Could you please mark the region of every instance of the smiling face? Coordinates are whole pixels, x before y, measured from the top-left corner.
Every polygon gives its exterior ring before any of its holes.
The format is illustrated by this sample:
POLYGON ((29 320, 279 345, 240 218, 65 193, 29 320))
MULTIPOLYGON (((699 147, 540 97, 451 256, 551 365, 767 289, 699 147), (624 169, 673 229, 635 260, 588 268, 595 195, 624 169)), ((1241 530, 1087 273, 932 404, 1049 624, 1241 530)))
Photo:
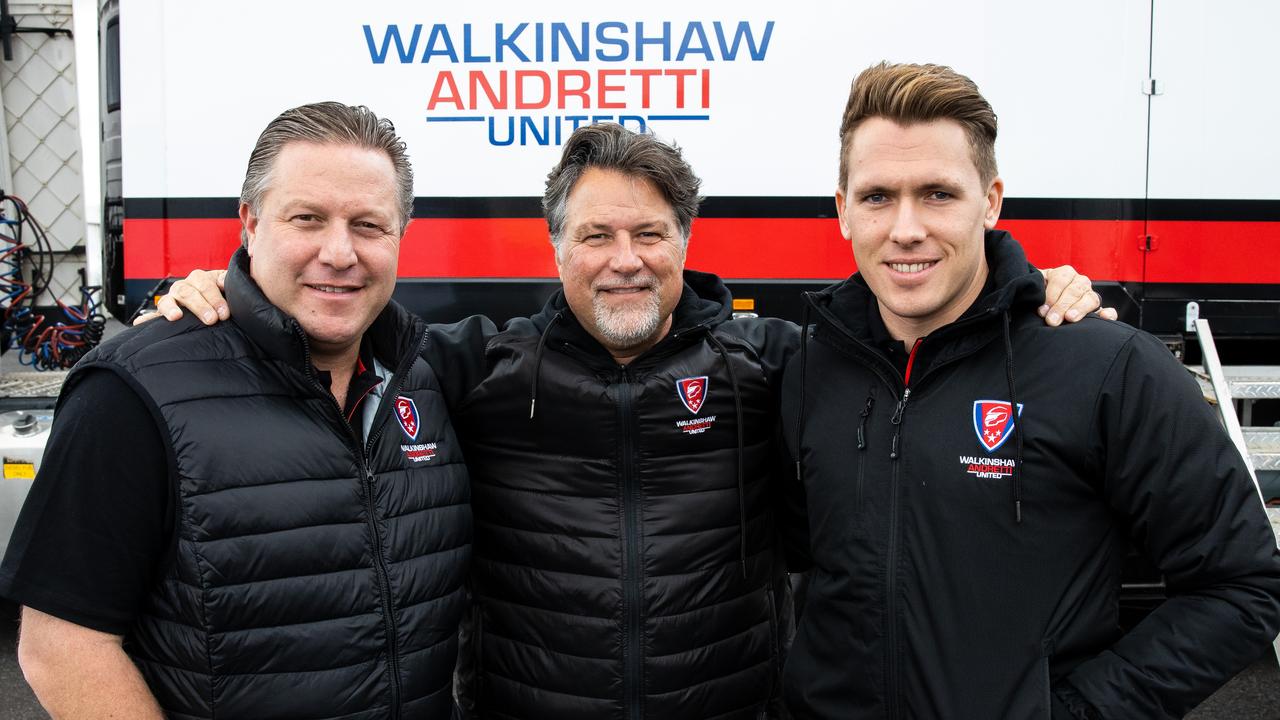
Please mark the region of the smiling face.
POLYGON ((621 362, 626 362, 658 342, 671 328, 671 315, 683 290, 684 245, 673 210, 656 186, 649 179, 596 168, 588 168, 576 182, 566 201, 563 234, 556 252, 559 272, 569 307, 586 330, 621 362))
POLYGON ((848 156, 848 177, 835 195, 842 233, 851 242, 858 270, 879 301, 881 314, 892 336, 907 343, 957 319, 978 298, 987 275, 983 238, 985 230, 996 226, 1004 187, 999 177, 984 185, 975 166, 970 144, 961 125, 948 119, 904 126, 877 116, 863 121, 853 133, 848 156))
POLYGON ((327 361, 353 359, 364 332, 389 301, 395 283, 399 244, 401 233, 394 166, 385 152, 343 144, 320 144, 294 140, 283 147, 270 170, 269 184, 256 213, 245 203, 239 210, 245 228, 251 275, 271 303, 296 319, 310 340, 314 363, 323 370, 327 361))

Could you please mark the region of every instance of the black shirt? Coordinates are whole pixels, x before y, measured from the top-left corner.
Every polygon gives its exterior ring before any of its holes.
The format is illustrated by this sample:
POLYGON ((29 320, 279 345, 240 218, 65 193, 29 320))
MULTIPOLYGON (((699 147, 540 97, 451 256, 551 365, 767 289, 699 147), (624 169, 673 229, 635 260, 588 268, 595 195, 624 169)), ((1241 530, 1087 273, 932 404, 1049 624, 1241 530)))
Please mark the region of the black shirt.
MULTIPOLYGON (((176 495, 171 476, 173 464, 161 424, 127 380, 107 369, 93 369, 73 375, 56 415, 37 477, 20 513, 0 570, 0 596, 85 627, 117 635, 127 634, 146 597, 176 548, 175 507, 176 495)), ((355 413, 370 390, 382 381, 373 370, 367 342, 362 344, 360 362, 349 386, 344 414, 359 435, 362 419, 355 413)), ((320 373, 322 384, 328 381, 327 373, 320 373)))

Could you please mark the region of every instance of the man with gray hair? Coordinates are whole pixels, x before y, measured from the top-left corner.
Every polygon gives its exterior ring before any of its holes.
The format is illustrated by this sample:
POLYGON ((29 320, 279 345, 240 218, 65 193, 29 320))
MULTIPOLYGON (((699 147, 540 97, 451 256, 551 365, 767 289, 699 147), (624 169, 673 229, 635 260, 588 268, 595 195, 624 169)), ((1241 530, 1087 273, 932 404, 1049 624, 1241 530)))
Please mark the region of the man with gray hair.
MULTIPOLYGON (((799 342, 796 326, 776 319, 732 321, 730 295, 717 277, 684 268, 686 250, 698 206, 700 182, 678 149, 651 136, 606 123, 575 130, 548 178, 543 204, 562 287, 534 317, 513 319, 501 330, 482 316, 431 329, 426 355, 445 381, 443 390, 470 468, 476 540, 471 576, 472 606, 458 692, 468 713, 496 718, 752 718, 776 714, 781 664, 789 634, 789 599, 778 511, 787 507, 775 437, 780 367, 799 342)), ((177 285, 172 292, 199 315, 221 302, 212 282, 202 274, 177 285)))
POLYGON ((44 464, 23 510, 0 572, 0 593, 25 605, 18 659, 41 704, 55 717, 204 718, 448 718, 454 709, 451 691, 471 534, 468 479, 433 369, 423 357, 426 327, 391 301, 400 242, 412 210, 413 178, 404 145, 390 123, 364 108, 321 102, 288 110, 267 125, 252 153, 239 205, 245 244, 233 257, 224 282, 233 321, 207 327, 194 320, 137 327, 105 343, 79 363, 64 385, 44 464))

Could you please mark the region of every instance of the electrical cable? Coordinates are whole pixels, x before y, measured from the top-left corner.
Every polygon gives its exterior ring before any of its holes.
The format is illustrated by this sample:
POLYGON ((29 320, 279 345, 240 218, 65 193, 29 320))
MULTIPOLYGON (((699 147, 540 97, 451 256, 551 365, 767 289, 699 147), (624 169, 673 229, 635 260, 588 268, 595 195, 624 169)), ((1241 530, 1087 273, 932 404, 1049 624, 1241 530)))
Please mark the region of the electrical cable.
POLYGON ((31 214, 24 200, 0 191, 0 336, 6 349, 17 349, 19 363, 37 370, 68 369, 101 341, 106 319, 101 310, 101 286, 88 286, 84 269, 79 270, 81 281, 79 305, 69 305, 57 299, 55 308, 37 306, 37 300, 48 292, 57 262, 57 256, 44 228, 31 214))

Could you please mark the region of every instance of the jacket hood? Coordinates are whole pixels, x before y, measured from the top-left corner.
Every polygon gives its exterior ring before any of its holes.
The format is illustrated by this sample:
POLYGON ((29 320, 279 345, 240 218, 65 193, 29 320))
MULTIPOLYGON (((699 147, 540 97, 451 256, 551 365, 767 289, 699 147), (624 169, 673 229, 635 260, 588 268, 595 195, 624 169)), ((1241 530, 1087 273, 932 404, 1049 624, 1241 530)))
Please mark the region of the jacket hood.
MULTIPOLYGON (((699 328, 710 328, 730 318, 732 314, 732 300, 730 292, 717 275, 686 269, 683 273, 683 292, 673 312, 671 330, 659 345, 675 340, 699 328)), ((567 341, 585 348, 607 353, 582 325, 568 305, 562 288, 555 293, 538 313, 530 318, 538 334, 547 334, 550 338, 567 341), (549 328, 556 315, 560 316, 553 327, 549 328)))
MULTIPOLYGON (((975 308, 994 317, 1022 307, 1037 307, 1044 302, 1044 283, 1042 274, 1029 264, 1022 248, 1006 230, 987 230, 984 236, 984 247, 990 279, 994 289, 978 299, 975 308)), ((807 299, 826 320, 842 326, 857 337, 864 338, 871 334, 866 320, 868 308, 877 301, 859 272, 848 278, 817 293, 808 294, 807 299)))

